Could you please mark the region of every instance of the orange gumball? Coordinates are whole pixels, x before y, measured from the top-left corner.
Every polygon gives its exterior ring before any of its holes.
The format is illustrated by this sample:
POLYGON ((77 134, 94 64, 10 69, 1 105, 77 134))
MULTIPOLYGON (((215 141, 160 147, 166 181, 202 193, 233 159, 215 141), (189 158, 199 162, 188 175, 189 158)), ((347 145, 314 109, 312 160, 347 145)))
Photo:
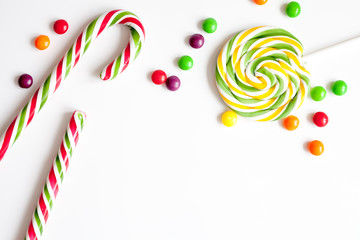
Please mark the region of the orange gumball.
POLYGON ((322 142, 317 140, 313 140, 315 141, 310 142, 308 147, 311 154, 318 156, 322 154, 324 151, 324 146, 322 142))
POLYGON ((255 4, 256 3, 258 5, 262 5, 266 4, 268 0, 253 0, 255 4))
POLYGON ((299 125, 299 119, 295 116, 291 115, 287 117, 286 117, 283 122, 284 127, 288 130, 291 131, 296 130, 299 125))
POLYGON ((50 40, 48 36, 44 35, 42 35, 38 36, 35 40, 35 47, 40 50, 43 50, 49 47, 50 43, 50 40))

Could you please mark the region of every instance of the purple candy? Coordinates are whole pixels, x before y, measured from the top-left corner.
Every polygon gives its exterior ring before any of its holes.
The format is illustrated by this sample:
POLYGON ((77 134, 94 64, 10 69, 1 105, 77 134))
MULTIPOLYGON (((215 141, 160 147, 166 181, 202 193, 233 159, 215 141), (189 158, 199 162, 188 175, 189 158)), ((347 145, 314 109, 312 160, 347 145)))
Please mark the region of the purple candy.
POLYGON ((20 76, 18 82, 20 87, 23 88, 30 88, 32 86, 33 82, 33 78, 28 74, 24 74, 20 76))
POLYGON ((176 76, 169 76, 171 77, 167 78, 166 82, 166 86, 170 91, 174 91, 178 90, 181 84, 181 83, 180 79, 176 76))
POLYGON ((204 45, 204 41, 205 41, 203 36, 200 34, 195 34, 190 37, 189 42, 190 46, 196 49, 200 48, 204 45))

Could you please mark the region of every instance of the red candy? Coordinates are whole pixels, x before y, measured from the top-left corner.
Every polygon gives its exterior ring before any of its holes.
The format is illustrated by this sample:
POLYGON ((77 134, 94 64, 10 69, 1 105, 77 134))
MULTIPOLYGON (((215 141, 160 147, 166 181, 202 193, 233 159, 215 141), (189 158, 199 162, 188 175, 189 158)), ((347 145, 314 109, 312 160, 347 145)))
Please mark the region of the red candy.
POLYGON ((164 83, 166 81, 167 77, 166 73, 163 71, 161 70, 157 70, 153 72, 151 78, 154 84, 160 85, 164 83))
POLYGON ((69 26, 68 25, 67 21, 62 19, 55 21, 53 28, 54 30, 57 34, 63 34, 67 31, 69 26))
POLYGON ((323 112, 316 112, 313 117, 313 121, 315 125, 319 127, 323 127, 327 125, 328 123, 328 116, 323 112))

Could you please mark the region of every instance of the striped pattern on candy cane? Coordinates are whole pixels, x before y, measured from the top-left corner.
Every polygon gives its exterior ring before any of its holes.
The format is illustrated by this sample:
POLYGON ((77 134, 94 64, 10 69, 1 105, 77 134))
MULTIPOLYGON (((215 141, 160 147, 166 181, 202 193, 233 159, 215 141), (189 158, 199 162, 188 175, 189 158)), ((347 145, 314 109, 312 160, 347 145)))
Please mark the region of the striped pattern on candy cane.
POLYGON ((72 116, 68 125, 67 130, 64 136, 60 146, 59 150, 51 168, 45 184, 44 188, 40 196, 31 221, 25 237, 26 240, 35 240, 39 239, 42 234, 50 212, 52 208, 65 174, 67 171, 71 157, 72 157, 73 151, 77 144, 80 135, 82 131, 84 122, 86 118, 85 114, 79 111, 75 111, 72 116))
POLYGON ((303 55, 303 46, 297 38, 285 30, 266 26, 262 26, 245 30, 238 33, 227 42, 218 56, 216 70, 216 82, 219 93, 223 100, 233 111, 242 116, 251 118, 260 121, 272 121, 281 119, 286 117, 295 109, 299 108, 302 104, 309 91, 310 85, 310 74, 302 65, 300 60, 303 55))
POLYGON ((73 45, 55 67, 52 72, 35 93, 30 100, 15 118, 0 139, 0 162, 8 149, 18 138, 25 127, 29 125, 33 118, 43 107, 48 100, 56 91, 62 82, 76 65, 97 37, 106 29, 117 24, 121 24, 129 27, 130 31, 130 38, 127 45, 120 55, 104 68, 100 75, 101 79, 106 80, 112 79, 125 70, 129 64, 133 62, 139 54, 143 44, 145 37, 144 27, 136 15, 128 11, 122 10, 114 10, 100 16, 91 22, 79 36, 73 45))

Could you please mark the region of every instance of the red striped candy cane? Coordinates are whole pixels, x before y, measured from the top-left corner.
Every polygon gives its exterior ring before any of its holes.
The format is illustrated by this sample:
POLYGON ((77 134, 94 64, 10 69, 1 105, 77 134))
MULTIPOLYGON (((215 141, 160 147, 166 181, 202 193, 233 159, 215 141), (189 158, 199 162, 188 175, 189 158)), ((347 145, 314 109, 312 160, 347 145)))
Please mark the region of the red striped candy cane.
POLYGON ((69 161, 77 144, 79 137, 83 129, 83 125, 86 118, 86 116, 83 112, 75 111, 72 116, 69 123, 58 152, 49 173, 42 192, 40 196, 31 221, 25 237, 26 240, 38 240, 42 234, 50 212, 53 206, 54 200, 56 199, 59 189, 67 170, 69 165, 69 161))
POLYGON ((105 29, 117 24, 122 24, 129 27, 130 31, 130 38, 128 44, 119 56, 103 69, 100 75, 101 79, 106 80, 112 79, 125 70, 129 64, 133 62, 138 55, 142 47, 145 36, 144 27, 136 15, 128 11, 122 10, 114 10, 101 15, 91 22, 79 36, 73 45, 55 67, 52 72, 35 93, 8 127, 0 139, 0 162, 8 150, 18 138, 22 132, 30 123, 33 119, 34 115, 40 111, 48 100, 56 91, 64 79, 65 79, 94 41, 105 29))

